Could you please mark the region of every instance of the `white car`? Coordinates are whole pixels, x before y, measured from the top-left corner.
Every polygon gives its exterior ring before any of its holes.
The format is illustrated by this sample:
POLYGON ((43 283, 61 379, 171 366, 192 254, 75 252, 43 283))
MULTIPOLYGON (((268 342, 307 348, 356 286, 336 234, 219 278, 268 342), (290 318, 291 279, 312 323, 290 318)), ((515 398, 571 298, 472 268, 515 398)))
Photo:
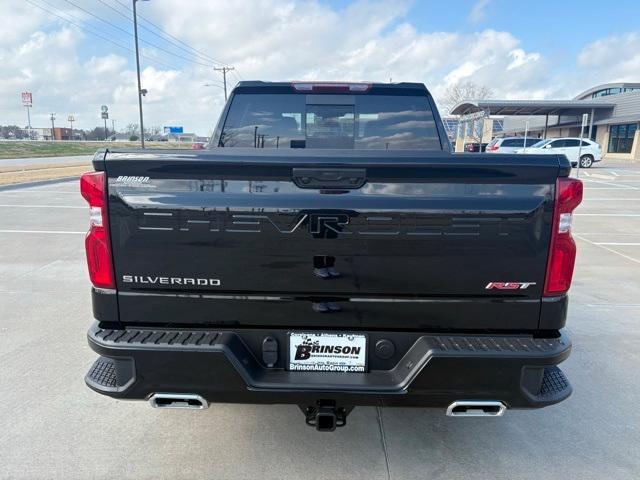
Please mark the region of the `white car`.
POLYGON ((589 139, 582 139, 582 147, 580 150, 580 138, 567 137, 565 138, 551 138, 543 140, 525 149, 519 149, 514 153, 537 154, 563 154, 567 156, 572 166, 576 167, 579 159, 581 168, 590 168, 594 162, 598 162, 602 160, 602 152, 599 144, 589 139))
POLYGON ((524 137, 505 137, 503 138, 495 138, 486 146, 486 153, 515 153, 516 149, 521 149, 526 146, 528 148, 538 142, 539 138, 529 137, 526 138, 526 144, 524 137))

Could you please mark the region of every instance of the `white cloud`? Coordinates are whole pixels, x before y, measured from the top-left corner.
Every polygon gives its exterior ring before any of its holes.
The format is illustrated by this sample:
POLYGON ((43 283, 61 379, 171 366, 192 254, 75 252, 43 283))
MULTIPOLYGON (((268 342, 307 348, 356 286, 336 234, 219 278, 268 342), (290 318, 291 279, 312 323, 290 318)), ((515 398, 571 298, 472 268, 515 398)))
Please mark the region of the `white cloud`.
MULTIPOLYGON (((251 0, 217 1, 183 0, 178 8, 171 2, 140 3, 140 13, 172 34, 208 55, 238 68, 227 77, 233 86, 238 72, 245 79, 278 80, 307 79, 339 80, 410 81, 424 82, 437 98, 453 83, 469 81, 491 87, 496 98, 536 98, 565 97, 578 88, 573 76, 579 73, 568 65, 565 79, 541 52, 531 51, 512 33, 488 29, 469 33, 419 30, 407 16, 408 6, 405 2, 360 1, 339 10, 313 0, 251 0)), ((33 125, 47 125, 49 112, 57 112, 60 118, 75 112, 78 126, 88 128, 101 124, 99 106, 106 103, 119 126, 137 122, 137 84, 130 54, 117 50, 106 55, 86 54, 86 46, 104 42, 77 28, 51 19, 35 9, 27 10, 21 2, 9 21, 17 24, 11 35, 0 39, 0 113, 0 124, 24 123, 26 115, 20 105, 19 93, 28 89, 34 92, 33 125)), ((143 58, 142 84, 149 92, 144 101, 146 125, 178 124, 204 135, 212 130, 223 104, 222 89, 203 85, 222 81, 219 73, 201 65, 173 68, 153 64, 143 58)), ((594 83, 593 79, 611 75, 628 78, 640 71, 640 40, 637 33, 600 40, 586 46, 577 61, 585 88, 594 83), (624 57, 614 54, 616 50, 626 52, 624 57)), ((177 59, 145 46, 144 53, 170 65, 180 64, 177 59)), ((142 37, 157 44, 162 41, 142 30, 142 37)))
POLYGON ((127 63, 126 58, 115 54, 110 54, 103 57, 92 57, 82 66, 88 75, 98 76, 103 75, 110 75, 117 74, 123 70, 127 63))
POLYGON ((512 60, 507 67, 507 70, 511 70, 522 67, 531 62, 537 62, 541 58, 540 54, 536 52, 532 53, 526 53, 523 49, 517 48, 508 53, 512 60))
POLYGON ((486 18, 486 9, 489 4, 492 0, 476 0, 476 1, 471 10, 468 16, 468 20, 472 23, 478 23, 482 21, 486 18))
POLYGON ((598 83, 617 81, 638 81, 640 77, 640 35, 636 33, 628 33, 621 35, 616 35, 603 38, 586 45, 578 55, 578 66, 589 72, 591 78, 597 79, 598 83))

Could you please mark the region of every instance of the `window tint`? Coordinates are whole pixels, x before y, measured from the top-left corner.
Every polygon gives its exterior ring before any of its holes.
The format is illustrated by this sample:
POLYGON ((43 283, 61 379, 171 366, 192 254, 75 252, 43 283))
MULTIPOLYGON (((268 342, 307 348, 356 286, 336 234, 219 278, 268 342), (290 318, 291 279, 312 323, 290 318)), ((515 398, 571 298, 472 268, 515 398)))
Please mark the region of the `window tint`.
POLYGON ((332 96, 293 94, 239 94, 235 95, 226 118, 219 143, 223 147, 293 148, 384 149, 392 150, 405 149, 441 150, 440 142, 434 119, 426 96, 353 95, 353 104, 343 104, 338 101, 328 104, 324 99, 332 96))
POLYGON ((506 147, 523 147, 524 145, 524 138, 520 139, 505 139, 501 145, 501 146, 506 147))
POLYGON ((555 140, 550 143, 550 148, 560 148, 564 147, 564 140, 555 140))
POLYGON ((305 126, 306 148, 354 148, 355 125, 354 121, 355 109, 354 105, 306 105, 306 117, 305 126))
POLYGON ((568 139, 564 141, 564 147, 579 147, 580 145, 580 141, 577 139, 568 139))
POLYGON ((527 138, 526 142, 526 146, 528 147, 532 146, 540 141, 539 140, 538 138, 527 138))
POLYGON ((532 147, 540 148, 541 147, 545 145, 550 142, 550 140, 544 139, 543 139, 532 145, 532 147))
POLYGON ((591 146, 592 146, 592 144, 584 140, 582 141, 582 145, 583 147, 588 146, 586 147, 591 146))
POLYGON ((302 130, 302 109, 297 95, 236 95, 234 99, 226 119, 219 145, 227 147, 288 148, 298 142, 304 142, 304 134, 302 130))

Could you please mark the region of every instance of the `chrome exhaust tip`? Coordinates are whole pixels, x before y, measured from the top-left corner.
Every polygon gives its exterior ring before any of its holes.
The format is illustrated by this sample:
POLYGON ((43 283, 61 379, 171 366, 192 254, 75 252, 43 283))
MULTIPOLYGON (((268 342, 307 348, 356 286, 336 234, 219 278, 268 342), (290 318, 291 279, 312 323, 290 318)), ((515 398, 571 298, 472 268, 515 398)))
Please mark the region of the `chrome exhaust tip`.
POLYGON ((503 416, 507 408, 503 402, 499 401, 455 401, 446 409, 446 415, 452 417, 498 417, 503 416))
POLYGON ((149 399, 149 403, 153 408, 174 409, 204 409, 208 408, 208 403, 202 396, 195 394, 155 393, 149 399))

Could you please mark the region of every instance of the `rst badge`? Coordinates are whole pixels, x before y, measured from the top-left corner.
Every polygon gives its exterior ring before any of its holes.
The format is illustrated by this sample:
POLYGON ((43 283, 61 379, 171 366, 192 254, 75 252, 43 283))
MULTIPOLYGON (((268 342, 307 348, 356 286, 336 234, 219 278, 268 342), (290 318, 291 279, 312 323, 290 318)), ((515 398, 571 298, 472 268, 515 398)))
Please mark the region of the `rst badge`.
POLYGON ((484 289, 489 290, 523 290, 533 285, 536 285, 536 282, 489 282, 484 289))

